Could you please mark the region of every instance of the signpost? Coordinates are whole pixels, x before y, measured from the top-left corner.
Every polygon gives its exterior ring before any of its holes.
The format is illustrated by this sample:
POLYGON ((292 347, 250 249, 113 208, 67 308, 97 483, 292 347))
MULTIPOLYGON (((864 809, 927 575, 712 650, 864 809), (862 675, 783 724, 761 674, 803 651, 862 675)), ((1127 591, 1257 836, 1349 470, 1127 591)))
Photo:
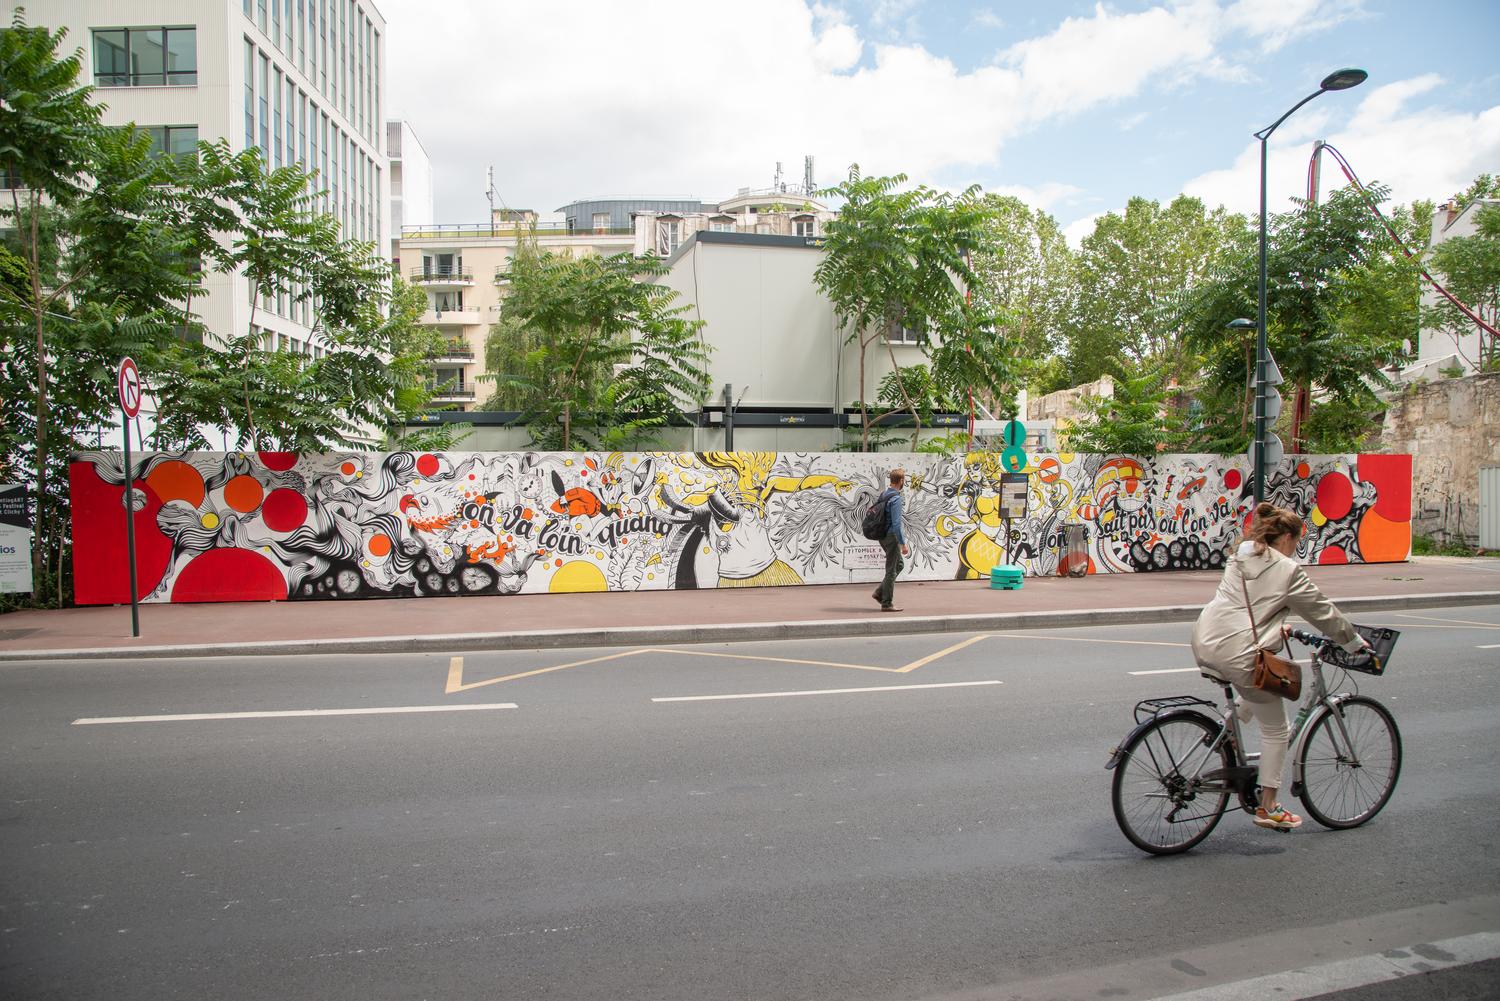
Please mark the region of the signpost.
POLYGON ((120 362, 117 372, 117 390, 122 413, 124 480, 123 501, 126 513, 127 543, 127 573, 131 603, 132 637, 140 637, 139 623, 134 523, 135 505, 130 423, 139 413, 142 395, 140 373, 132 358, 126 357, 120 362))
POLYGON ((1012 538, 1011 522, 1026 517, 1029 489, 1029 476, 1025 474, 1003 473, 1001 477, 1001 484, 999 502, 999 512, 1004 521, 1006 539, 1005 544, 1006 564, 1010 566, 1012 538))
POLYGON ((20 484, 0 484, 0 593, 28 593, 34 590, 31 562, 31 536, 27 502, 27 486, 20 484))

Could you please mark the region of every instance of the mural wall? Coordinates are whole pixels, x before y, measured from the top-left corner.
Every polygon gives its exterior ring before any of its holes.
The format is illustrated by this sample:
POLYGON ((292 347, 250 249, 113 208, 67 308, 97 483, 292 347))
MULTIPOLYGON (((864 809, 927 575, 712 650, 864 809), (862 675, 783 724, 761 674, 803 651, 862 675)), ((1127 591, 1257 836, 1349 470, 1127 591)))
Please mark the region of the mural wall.
MULTIPOLYGON (((156 602, 347 598, 736 587, 874 581, 881 575, 882 551, 859 534, 860 517, 896 464, 908 469, 905 527, 911 549, 906 580, 979 579, 1008 557, 1034 576, 1060 573, 1059 537, 1065 524, 1086 526, 1090 573, 1216 569, 1239 536, 1252 504, 1244 456, 1047 454, 1026 459, 1027 512, 1007 528, 1000 516, 1001 455, 993 452, 958 456, 833 453, 317 453, 147 453, 137 458, 131 499, 141 600, 156 602)), ((1302 513, 1309 528, 1297 556, 1306 563, 1383 562, 1407 559, 1410 546, 1411 458, 1403 455, 1289 457, 1272 474, 1268 499, 1302 513)), ((120 452, 77 455, 71 469, 76 597, 79 605, 128 602, 124 475, 120 452)))

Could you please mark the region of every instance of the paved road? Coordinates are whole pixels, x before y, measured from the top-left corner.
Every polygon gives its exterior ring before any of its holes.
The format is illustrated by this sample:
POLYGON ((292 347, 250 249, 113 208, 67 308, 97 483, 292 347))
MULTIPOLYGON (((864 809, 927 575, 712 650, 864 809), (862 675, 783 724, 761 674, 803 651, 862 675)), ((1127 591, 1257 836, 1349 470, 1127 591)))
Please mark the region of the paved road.
POLYGON ((833 999, 1148 998, 1500 928, 1500 871, 1494 825, 1500 814, 1500 605, 1385 614, 1404 633, 1389 677, 1358 682, 1393 708, 1405 736, 1406 766, 1395 799, 1374 823, 1353 832, 1262 833, 1236 814, 1191 855, 1149 859, 1129 848, 1111 818, 1104 760, 1139 697, 1212 690, 1194 674, 1138 674, 1186 667, 1186 623, 965 637, 948 635, 686 647, 665 651, 543 651, 450 657, 423 655, 0 665, 0 995, 9 998, 468 998, 833 999), (514 705, 510 708, 82 723, 73 721, 199 714, 514 705))

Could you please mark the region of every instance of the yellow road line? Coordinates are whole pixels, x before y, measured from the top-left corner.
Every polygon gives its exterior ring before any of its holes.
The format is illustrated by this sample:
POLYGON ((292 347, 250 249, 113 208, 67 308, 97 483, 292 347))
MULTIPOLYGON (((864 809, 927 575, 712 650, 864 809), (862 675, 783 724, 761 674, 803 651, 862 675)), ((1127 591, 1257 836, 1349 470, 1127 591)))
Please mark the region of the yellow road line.
POLYGON ((581 666, 633 656, 646 651, 642 650, 632 650, 533 670, 471 683, 462 683, 462 657, 451 657, 449 674, 445 694, 453 694, 503 682, 511 681, 581 666))
POLYGON ((969 646, 984 639, 990 638, 991 634, 980 634, 912 662, 896 670, 896 673, 909 673, 946 656, 969 646))

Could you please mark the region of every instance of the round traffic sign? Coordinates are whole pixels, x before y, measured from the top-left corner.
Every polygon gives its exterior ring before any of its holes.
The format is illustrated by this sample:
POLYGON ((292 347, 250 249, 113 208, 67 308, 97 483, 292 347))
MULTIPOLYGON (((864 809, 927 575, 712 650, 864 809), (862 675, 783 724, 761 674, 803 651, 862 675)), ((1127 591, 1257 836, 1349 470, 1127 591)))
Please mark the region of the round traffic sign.
POLYGON ((142 398, 141 379, 137 366, 131 358, 126 357, 120 362, 117 372, 117 390, 120 404, 127 417, 133 418, 138 415, 142 398))

